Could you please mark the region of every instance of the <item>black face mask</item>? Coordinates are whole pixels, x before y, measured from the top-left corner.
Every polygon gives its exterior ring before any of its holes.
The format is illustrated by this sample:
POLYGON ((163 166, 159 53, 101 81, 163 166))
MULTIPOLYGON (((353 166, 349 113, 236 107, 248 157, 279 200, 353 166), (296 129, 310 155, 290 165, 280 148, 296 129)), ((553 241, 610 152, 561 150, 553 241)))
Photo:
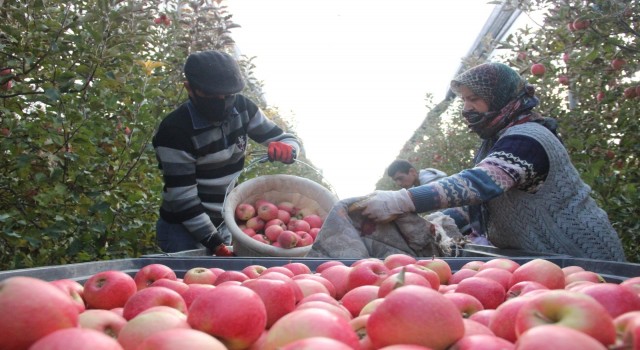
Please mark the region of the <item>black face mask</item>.
POLYGON ((467 123, 469 128, 474 132, 478 134, 483 139, 491 136, 490 134, 495 130, 488 130, 487 126, 500 112, 488 112, 484 113, 473 111, 462 111, 462 115, 465 119, 467 123))
POLYGON ((223 99, 198 96, 194 94, 190 98, 199 114, 209 120, 220 122, 224 120, 230 116, 235 105, 236 95, 228 95, 223 99))

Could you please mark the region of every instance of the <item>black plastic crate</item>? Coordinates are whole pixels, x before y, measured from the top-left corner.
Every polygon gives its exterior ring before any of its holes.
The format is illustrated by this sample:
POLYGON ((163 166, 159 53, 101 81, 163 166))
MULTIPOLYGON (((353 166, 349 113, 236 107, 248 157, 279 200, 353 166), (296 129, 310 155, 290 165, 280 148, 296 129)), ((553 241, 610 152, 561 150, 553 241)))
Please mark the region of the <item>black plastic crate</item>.
MULTIPOLYGON (((313 270, 322 263, 331 260, 340 260, 348 266, 358 259, 293 258, 263 257, 235 257, 231 258, 219 257, 187 256, 183 257, 169 256, 148 256, 143 258, 123 259, 92 262, 3 271, 0 272, 0 280, 15 276, 28 276, 50 281, 58 279, 67 278, 83 282, 95 273, 106 270, 119 270, 133 275, 140 269, 148 264, 159 263, 171 267, 180 278, 186 271, 195 267, 217 267, 227 270, 240 270, 247 266, 256 264, 267 267, 283 265, 290 262, 303 262, 313 270)), ((600 260, 574 258, 563 256, 548 256, 546 257, 510 257, 508 258, 522 264, 537 258, 541 258, 553 262, 561 267, 576 265, 597 273, 610 282, 619 282, 632 277, 640 276, 640 264, 604 261, 600 260)), ((491 256, 467 257, 441 258, 449 263, 453 271, 457 271, 465 264, 471 261, 486 261, 496 258, 491 256)))

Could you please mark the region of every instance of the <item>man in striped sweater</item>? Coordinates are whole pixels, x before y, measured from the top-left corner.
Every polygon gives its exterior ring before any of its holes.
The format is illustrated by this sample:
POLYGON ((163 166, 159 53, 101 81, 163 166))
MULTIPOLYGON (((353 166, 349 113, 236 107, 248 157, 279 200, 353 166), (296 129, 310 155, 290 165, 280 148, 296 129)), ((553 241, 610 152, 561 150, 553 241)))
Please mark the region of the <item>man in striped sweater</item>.
POLYGON ((227 189, 244 168, 246 147, 249 138, 267 147, 269 160, 292 164, 301 151, 300 141, 293 135, 286 133, 272 121, 266 117, 256 104, 240 94, 245 84, 239 66, 233 57, 220 51, 193 52, 187 59, 184 68, 186 80, 184 85, 189 95, 189 100, 170 113, 161 123, 153 139, 153 144, 164 181, 159 219, 157 223, 157 243, 164 252, 173 252, 206 247, 217 256, 232 256, 227 246, 230 242, 230 236, 224 227, 221 211, 227 189))

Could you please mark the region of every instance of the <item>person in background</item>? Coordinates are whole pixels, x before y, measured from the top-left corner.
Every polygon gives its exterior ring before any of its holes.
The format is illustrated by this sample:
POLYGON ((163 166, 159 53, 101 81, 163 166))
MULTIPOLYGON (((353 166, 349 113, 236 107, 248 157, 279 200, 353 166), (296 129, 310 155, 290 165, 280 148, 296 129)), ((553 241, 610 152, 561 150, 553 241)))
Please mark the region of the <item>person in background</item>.
MULTIPOLYGON (((432 168, 426 168, 418 171, 412 163, 404 159, 396 159, 387 167, 387 175, 393 179, 397 186, 406 189, 422 185, 447 177, 447 174, 439 170, 432 168)), ((461 234, 465 236, 471 243, 483 245, 491 245, 486 238, 486 237, 476 230, 469 217, 468 206, 463 207, 449 208, 441 211, 446 215, 453 219, 461 234)))
POLYGON ((393 179, 397 186, 407 189, 416 186, 425 184, 447 176, 447 174, 439 170, 432 168, 426 168, 418 171, 413 164, 406 160, 402 159, 396 159, 387 167, 387 175, 393 179))
POLYGON ((485 63, 463 72, 451 82, 451 88, 464 103, 462 114, 470 129, 483 140, 475 156, 474 167, 424 185, 397 191, 376 191, 355 205, 366 216, 375 221, 387 221, 402 214, 412 212, 422 213, 442 209, 469 205, 471 218, 474 214, 490 242, 497 247, 568 255, 576 257, 618 261, 625 261, 622 244, 607 215, 590 195, 591 189, 581 179, 557 133, 555 119, 543 117, 533 110, 539 103, 533 86, 528 84, 515 70, 501 63, 485 63))
POLYGON ((301 151, 300 141, 293 135, 286 133, 271 120, 267 118, 257 105, 241 94, 245 83, 238 64, 232 56, 220 51, 199 51, 189 55, 184 66, 185 81, 184 86, 190 98, 163 119, 153 138, 153 144, 163 177, 164 185, 156 235, 157 243, 164 252, 175 252, 205 247, 214 254, 220 256, 233 256, 227 245, 231 244, 231 236, 223 224, 222 209, 227 189, 243 170, 245 165, 245 153, 249 138, 266 147, 269 160, 292 164, 301 151))

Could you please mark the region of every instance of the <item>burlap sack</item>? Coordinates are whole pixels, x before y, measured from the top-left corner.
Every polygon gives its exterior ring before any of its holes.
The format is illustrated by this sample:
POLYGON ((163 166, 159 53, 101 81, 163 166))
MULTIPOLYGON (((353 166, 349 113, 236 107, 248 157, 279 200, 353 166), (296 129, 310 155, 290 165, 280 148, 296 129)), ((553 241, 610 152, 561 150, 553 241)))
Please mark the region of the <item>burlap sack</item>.
POLYGON ((324 224, 313 245, 307 257, 350 258, 357 259, 373 257, 382 258, 392 254, 402 253, 418 257, 448 256, 453 241, 452 236, 461 235, 457 229, 453 230, 450 225, 454 220, 447 221, 444 215, 435 215, 432 222, 416 214, 406 214, 389 223, 382 223, 376 224, 365 217, 358 211, 349 211, 350 205, 365 197, 356 197, 342 200, 336 203, 325 220, 324 224), (443 228, 444 223, 448 229, 443 228))
POLYGON ((260 198, 275 203, 286 201, 292 202, 297 208, 309 208, 321 217, 326 218, 329 212, 338 199, 331 191, 314 181, 302 177, 280 174, 260 176, 243 182, 229 192, 223 206, 223 215, 225 223, 232 235, 232 243, 235 254, 239 256, 267 256, 290 257, 305 257, 310 250, 311 246, 286 249, 275 247, 258 242, 244 234, 235 222, 234 212, 237 205, 244 202, 253 203, 260 198))

